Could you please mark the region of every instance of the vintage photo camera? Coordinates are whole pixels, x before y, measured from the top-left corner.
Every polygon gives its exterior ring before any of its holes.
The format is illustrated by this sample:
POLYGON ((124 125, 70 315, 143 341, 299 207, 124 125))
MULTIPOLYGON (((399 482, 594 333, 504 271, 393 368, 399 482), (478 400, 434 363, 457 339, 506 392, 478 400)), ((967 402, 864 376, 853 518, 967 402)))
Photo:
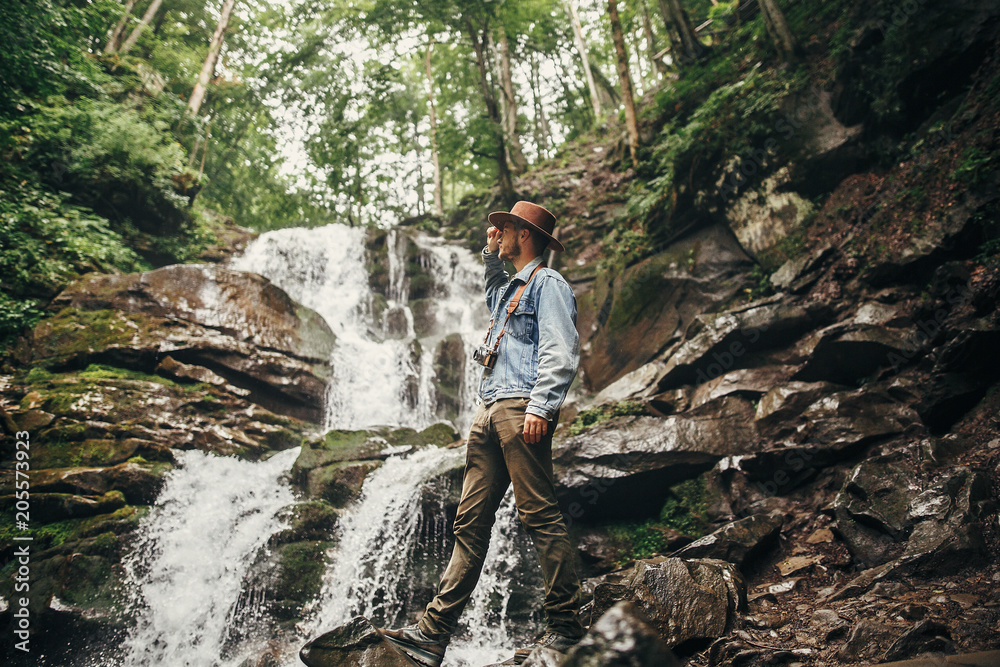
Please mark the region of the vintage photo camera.
POLYGON ((492 369, 494 368, 497 358, 497 354, 495 351, 484 345, 477 348, 472 354, 473 360, 487 368, 492 369))

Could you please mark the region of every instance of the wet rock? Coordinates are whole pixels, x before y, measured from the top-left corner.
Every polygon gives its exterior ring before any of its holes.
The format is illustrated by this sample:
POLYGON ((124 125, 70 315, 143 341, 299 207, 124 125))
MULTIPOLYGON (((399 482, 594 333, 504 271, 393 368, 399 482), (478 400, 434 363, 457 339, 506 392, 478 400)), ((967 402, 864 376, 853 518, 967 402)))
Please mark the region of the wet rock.
POLYGON ((942 624, 934 621, 925 620, 917 623, 896 640, 885 652, 882 658, 882 662, 903 660, 924 653, 930 652, 953 653, 955 649, 955 644, 952 640, 948 628, 942 624))
POLYGON ((884 653, 888 647, 898 639, 903 631, 899 628, 868 620, 861 620, 852 627, 846 641, 836 654, 837 658, 850 664, 857 664, 874 660, 884 653))
POLYGON ((10 430, 13 432, 19 430, 23 430, 33 432, 40 428, 47 426, 56 418, 53 414, 40 410, 28 410, 19 414, 17 419, 16 428, 10 430))
POLYGON ((363 461, 382 461, 392 455, 404 453, 423 446, 443 446, 458 440, 458 435, 449 424, 439 423, 418 432, 414 429, 384 427, 357 431, 333 430, 326 433, 321 438, 304 443, 291 471, 293 480, 300 485, 307 485, 310 471, 334 464, 363 461))
POLYGON ((454 420, 468 407, 463 404, 462 388, 465 378, 467 357, 465 344, 461 334, 456 333, 448 336, 439 343, 434 358, 435 380, 435 414, 439 419, 454 420))
POLYGON ((732 563, 741 568, 750 559, 754 559, 774 542, 783 524, 781 515, 755 515, 730 523, 711 533, 672 553, 672 557, 689 559, 702 558, 722 560, 732 563))
POLYGON ((360 497, 363 484, 365 479, 369 473, 381 466, 382 462, 378 460, 371 461, 335 463, 314 469, 308 472, 305 490, 310 498, 325 500, 334 507, 341 508, 346 507, 360 497))
POLYGON ((39 323, 31 334, 29 359, 23 361, 49 368, 79 367, 95 361, 151 373, 166 354, 181 364, 203 367, 249 393, 250 400, 276 411, 319 423, 325 411, 325 384, 330 376, 329 359, 336 340, 320 315, 291 300, 287 294, 259 275, 208 265, 175 265, 140 274, 116 275, 88 275, 70 286, 52 302, 55 314, 39 323))
POLYGON ((615 564, 615 559, 617 551, 610 537, 605 531, 594 528, 583 529, 576 537, 575 540, 581 560, 586 572, 583 576, 593 576, 614 570, 615 564))
POLYGON ((788 167, 783 167, 765 179, 758 186, 743 193, 726 208, 726 219, 742 246, 755 257, 772 247, 789 234, 799 229, 813 210, 813 205, 798 193, 787 188, 790 175, 788 167))
POLYGON ((826 245, 812 253, 799 257, 790 259, 769 277, 769 281, 776 290, 797 293, 804 289, 814 282, 818 276, 818 271, 814 270, 821 261, 831 254, 833 247, 826 245))
POLYGON ((639 397, 649 389, 663 368, 662 362, 652 361, 626 374, 600 391, 591 402, 581 407, 584 409, 599 405, 612 404, 639 397))
POLYGON ((563 441, 553 452, 557 478, 557 489, 562 505, 572 519, 620 516, 633 517, 658 513, 668 494, 669 486, 709 469, 722 457, 753 450, 758 445, 749 402, 733 397, 726 397, 680 415, 663 418, 643 416, 616 417, 563 441))
POLYGON ((725 226, 718 225, 697 231, 672 245, 668 251, 652 256, 625 270, 618 276, 598 276, 592 291, 581 296, 579 326, 583 333, 581 368, 588 387, 602 388, 653 359, 668 341, 679 337, 698 314, 715 310, 735 294, 752 263, 725 226))
POLYGON ((983 473, 965 468, 957 468, 944 474, 939 481, 912 500, 908 508, 908 518, 916 523, 910 535, 902 558, 923 572, 938 572, 977 561, 984 552, 982 519, 996 507, 991 495, 989 481, 983 473))
POLYGON ((696 407, 723 396, 734 395, 756 401, 762 396, 771 392, 776 386, 786 384, 796 368, 785 366, 769 367, 731 371, 698 386, 691 399, 691 406, 696 407))
POLYGON ((226 380, 217 374, 202 366, 178 362, 168 355, 162 359, 156 368, 156 372, 163 376, 183 381, 203 382, 219 386, 226 385, 226 380))
POLYGON ((621 602, 614 605, 593 624, 581 642, 567 653, 565 660, 557 664, 561 667, 638 667, 642 666, 679 667, 680 663, 635 603, 621 602))
MULTIPOLYGON (((46 523, 68 519, 89 517, 112 512, 126 505, 124 495, 119 491, 112 491, 100 496, 84 496, 60 493, 35 493, 31 495, 31 517, 46 523)), ((0 499, 0 506, 6 510, 13 511, 15 504, 15 496, 7 496, 0 499)))
POLYGON ((815 327, 826 315, 821 307, 805 307, 773 300, 764 304, 747 306, 710 316, 699 316, 688 330, 688 338, 671 353, 657 381, 658 390, 663 391, 687 384, 702 384, 727 372, 745 367, 753 352, 775 347, 788 343, 815 327))
POLYGON ((717 560, 705 559, 685 560, 678 558, 665 558, 637 562, 631 575, 620 584, 599 584, 595 590, 594 614, 599 615, 606 611, 605 604, 628 600, 633 601, 668 645, 674 647, 686 642, 713 639, 727 633, 739 612, 746 609, 746 584, 734 564, 717 560))
POLYGON ((871 376, 882 369, 900 366, 925 349, 928 338, 915 328, 901 329, 854 322, 834 324, 816 333, 803 347, 808 358, 802 369, 796 374, 795 379, 807 382, 825 381, 843 384, 855 384, 863 378, 871 376))
POLYGON ((881 564, 899 555, 911 524, 908 514, 910 501, 923 490, 923 481, 910 450, 905 450, 867 460, 856 466, 849 475, 833 506, 837 522, 837 529, 854 557, 869 567, 881 564))
POLYGON ((772 388, 760 398, 756 411, 755 418, 760 424, 769 426, 773 424, 779 425, 786 424, 802 413, 808 407, 824 396, 835 393, 843 388, 842 386, 825 382, 809 383, 796 381, 784 383, 772 388))
POLYGON ((307 643, 300 651, 300 658, 309 667, 355 667, 359 665, 369 665, 383 667, 417 667, 415 663, 404 655, 380 635, 373 624, 360 615, 347 624, 323 634, 307 643))

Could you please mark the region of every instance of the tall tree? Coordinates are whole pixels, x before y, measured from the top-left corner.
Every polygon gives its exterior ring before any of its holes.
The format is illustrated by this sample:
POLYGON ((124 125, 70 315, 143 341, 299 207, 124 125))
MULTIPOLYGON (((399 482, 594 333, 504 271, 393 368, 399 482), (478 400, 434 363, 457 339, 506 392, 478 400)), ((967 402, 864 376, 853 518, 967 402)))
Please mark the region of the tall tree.
POLYGON ((634 103, 632 83, 622 29, 617 7, 617 0, 608 0, 608 13, 612 29, 612 37, 615 48, 618 72, 621 84, 622 98, 625 109, 626 126, 630 155, 634 165, 637 161, 637 152, 639 144, 639 140, 636 111, 634 103))
POLYGON ((503 126, 508 154, 512 170, 516 174, 524 173, 527 169, 528 164, 523 152, 518 130, 518 106, 512 76, 510 50, 506 26, 501 23, 497 29, 498 44, 500 57, 501 101, 501 108, 503 116, 503 126))
POLYGON ((135 44, 143 31, 151 22, 158 12, 163 0, 152 0, 143 15, 138 25, 134 28, 118 51, 119 55, 124 55, 128 53, 135 44))
POLYGON ((564 0, 572 24, 576 46, 579 52, 590 96, 592 107, 594 112, 595 120, 599 122, 603 113, 600 99, 589 60, 587 43, 583 32, 581 23, 573 0, 564 0))
POLYGON ((187 109, 191 115, 197 115, 203 102, 207 90, 207 86, 214 72, 223 43, 225 32, 228 26, 233 8, 236 0, 224 0, 219 21, 211 40, 208 53, 203 64, 197 81, 192 92, 187 109))
POLYGON ((778 6, 775 0, 759 0, 759 5, 766 27, 782 58, 787 61, 795 58, 798 50, 798 45, 791 32, 784 14, 778 6))
POLYGON ((648 56, 652 63, 660 79, 667 75, 668 69, 662 59, 656 57, 658 50, 656 43, 656 38, 652 28, 652 24, 647 6, 645 0, 639 0, 641 6, 643 31, 647 44, 647 50, 648 56))
POLYGON ((673 54, 675 61, 690 61, 699 59, 707 52, 707 48, 698 38, 693 28, 687 13, 681 5, 679 0, 659 0, 660 9, 666 26, 676 36, 677 44, 673 54))
POLYGON ((430 131, 430 140, 433 170, 434 204, 436 215, 443 215, 443 204, 442 181, 437 135, 437 115, 435 103, 434 80, 432 75, 431 58, 434 43, 432 39, 428 44, 425 61, 425 72, 428 89, 428 104, 430 131))
POLYGON ((541 90, 541 78, 538 54, 531 53, 531 88, 535 121, 534 126, 535 143, 537 147, 539 160, 544 159, 551 141, 551 130, 544 106, 541 90))
POLYGON ((103 52, 107 54, 113 53, 118 49, 122 34, 137 0, 127 0, 122 16, 109 33, 103 52))
POLYGON ((492 124, 497 142, 495 158, 497 165, 497 178, 502 200, 507 201, 514 200, 514 191, 511 170, 507 158, 506 142, 504 138, 503 123, 495 93, 489 77, 489 69, 487 61, 487 52, 489 37, 489 17, 480 17, 479 25, 474 24, 470 14, 463 13, 465 28, 474 50, 476 64, 479 75, 481 91, 486 108, 488 117, 492 124))

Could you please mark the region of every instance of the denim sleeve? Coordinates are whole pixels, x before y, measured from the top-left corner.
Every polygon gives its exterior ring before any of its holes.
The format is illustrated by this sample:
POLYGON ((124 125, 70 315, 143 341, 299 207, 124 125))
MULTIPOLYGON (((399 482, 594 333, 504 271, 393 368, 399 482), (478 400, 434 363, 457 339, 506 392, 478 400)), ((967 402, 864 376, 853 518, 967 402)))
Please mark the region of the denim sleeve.
POLYGON ((536 304, 538 327, 538 371, 537 380, 530 394, 527 412, 550 420, 561 406, 576 375, 579 364, 579 336, 576 326, 576 301, 572 289, 564 281, 546 276, 539 276, 540 280, 536 304))
POLYGON ((502 291, 509 281, 509 274, 505 271, 503 261, 499 258, 498 253, 490 253, 485 245, 482 252, 485 269, 485 291, 486 303, 491 314, 494 311, 497 300, 502 293, 502 291))

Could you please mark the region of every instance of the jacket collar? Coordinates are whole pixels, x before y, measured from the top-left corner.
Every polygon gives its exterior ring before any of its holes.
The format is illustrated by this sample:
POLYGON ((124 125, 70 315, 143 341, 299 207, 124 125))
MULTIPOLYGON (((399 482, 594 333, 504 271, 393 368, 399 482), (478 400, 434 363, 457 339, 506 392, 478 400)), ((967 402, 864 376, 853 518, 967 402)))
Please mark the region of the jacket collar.
POLYGON ((522 282, 527 282, 535 268, 542 263, 543 259, 540 255, 532 260, 519 271, 515 275, 511 281, 515 280, 519 280, 522 282))

